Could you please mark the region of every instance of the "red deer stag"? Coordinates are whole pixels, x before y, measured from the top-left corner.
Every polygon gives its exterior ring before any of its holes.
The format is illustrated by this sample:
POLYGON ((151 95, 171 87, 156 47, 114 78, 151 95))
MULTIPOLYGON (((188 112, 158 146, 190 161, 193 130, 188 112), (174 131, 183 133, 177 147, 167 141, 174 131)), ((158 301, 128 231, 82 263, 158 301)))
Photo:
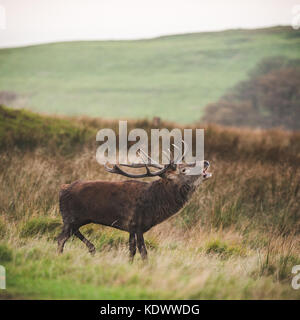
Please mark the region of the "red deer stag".
POLYGON ((81 226, 91 223, 99 224, 112 227, 129 232, 129 242, 130 260, 134 258, 137 246, 143 259, 147 258, 147 252, 144 240, 143 234, 156 225, 167 219, 179 211, 187 202, 200 183, 212 175, 206 171, 210 163, 205 160, 203 171, 198 175, 188 175, 190 169, 196 164, 175 164, 180 161, 171 161, 166 165, 162 166, 158 164, 141 164, 123 165, 129 167, 138 168, 145 167, 146 173, 142 174, 131 174, 124 171, 117 164, 110 168, 105 165, 105 169, 109 172, 132 178, 155 177, 162 178, 151 182, 145 182, 134 180, 130 180, 118 182, 102 181, 76 181, 68 185, 63 185, 60 192, 60 209, 63 220, 63 229, 58 238, 58 250, 61 254, 65 243, 73 234, 84 242, 91 254, 95 254, 95 246, 85 238, 79 230, 81 226), (157 169, 157 171, 150 171, 149 167, 157 169))

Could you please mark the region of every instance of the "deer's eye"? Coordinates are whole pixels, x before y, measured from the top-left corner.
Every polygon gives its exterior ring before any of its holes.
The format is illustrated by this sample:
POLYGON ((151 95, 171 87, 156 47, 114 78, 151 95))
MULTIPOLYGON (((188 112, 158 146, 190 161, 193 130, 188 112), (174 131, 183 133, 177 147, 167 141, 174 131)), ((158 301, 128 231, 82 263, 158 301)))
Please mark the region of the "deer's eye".
POLYGON ((186 172, 186 168, 184 168, 180 171, 183 173, 185 173, 186 172))

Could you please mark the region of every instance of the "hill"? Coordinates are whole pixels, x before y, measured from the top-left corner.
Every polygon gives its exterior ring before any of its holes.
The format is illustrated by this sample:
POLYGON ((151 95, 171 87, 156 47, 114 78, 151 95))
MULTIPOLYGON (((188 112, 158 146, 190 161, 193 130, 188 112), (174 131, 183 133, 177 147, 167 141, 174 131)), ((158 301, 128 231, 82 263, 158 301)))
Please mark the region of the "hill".
POLYGON ((232 30, 220 32, 211 32, 169 36, 149 40, 129 41, 105 41, 57 43, 0 50, 0 102, 15 107, 24 107, 41 112, 70 115, 86 115, 107 118, 148 118, 159 116, 166 120, 187 123, 199 119, 203 113, 203 109, 207 104, 218 100, 227 90, 246 78, 247 74, 262 58, 270 56, 285 56, 292 59, 299 58, 300 41, 299 32, 287 27, 275 27, 266 29, 248 30, 232 30))

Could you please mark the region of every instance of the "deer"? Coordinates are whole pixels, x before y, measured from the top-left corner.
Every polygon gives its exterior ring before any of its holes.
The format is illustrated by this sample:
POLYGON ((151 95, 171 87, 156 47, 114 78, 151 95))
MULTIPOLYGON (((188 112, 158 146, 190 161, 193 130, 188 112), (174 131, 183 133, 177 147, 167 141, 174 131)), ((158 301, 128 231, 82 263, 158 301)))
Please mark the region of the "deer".
POLYGON ((147 260, 147 251, 144 240, 144 233, 179 212, 187 203, 200 184, 212 176, 207 170, 210 165, 208 161, 204 161, 203 169, 196 175, 189 174, 191 169, 197 163, 180 163, 187 151, 177 160, 170 159, 168 164, 162 166, 145 153, 150 162, 126 164, 115 164, 111 167, 106 164, 104 166, 107 172, 124 176, 128 178, 134 178, 134 180, 117 181, 113 182, 101 180, 91 181, 77 181, 62 186, 59 195, 59 206, 63 221, 62 231, 57 239, 58 245, 58 252, 62 253, 66 241, 73 235, 80 239, 87 247, 91 255, 95 254, 95 246, 79 231, 80 227, 92 223, 112 227, 129 233, 129 260, 133 261, 137 247, 143 260, 147 260), (121 166, 146 169, 146 173, 133 174, 124 170, 121 166), (149 182, 137 180, 144 177, 159 178, 149 182))

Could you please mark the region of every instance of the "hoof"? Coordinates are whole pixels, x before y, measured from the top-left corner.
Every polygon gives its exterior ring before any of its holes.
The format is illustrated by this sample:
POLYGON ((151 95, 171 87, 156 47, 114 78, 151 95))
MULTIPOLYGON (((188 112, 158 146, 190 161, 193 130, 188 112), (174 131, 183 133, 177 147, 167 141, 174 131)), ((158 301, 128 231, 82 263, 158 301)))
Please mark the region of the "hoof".
POLYGON ((95 248, 93 248, 89 250, 90 254, 93 256, 94 256, 96 252, 95 248))

